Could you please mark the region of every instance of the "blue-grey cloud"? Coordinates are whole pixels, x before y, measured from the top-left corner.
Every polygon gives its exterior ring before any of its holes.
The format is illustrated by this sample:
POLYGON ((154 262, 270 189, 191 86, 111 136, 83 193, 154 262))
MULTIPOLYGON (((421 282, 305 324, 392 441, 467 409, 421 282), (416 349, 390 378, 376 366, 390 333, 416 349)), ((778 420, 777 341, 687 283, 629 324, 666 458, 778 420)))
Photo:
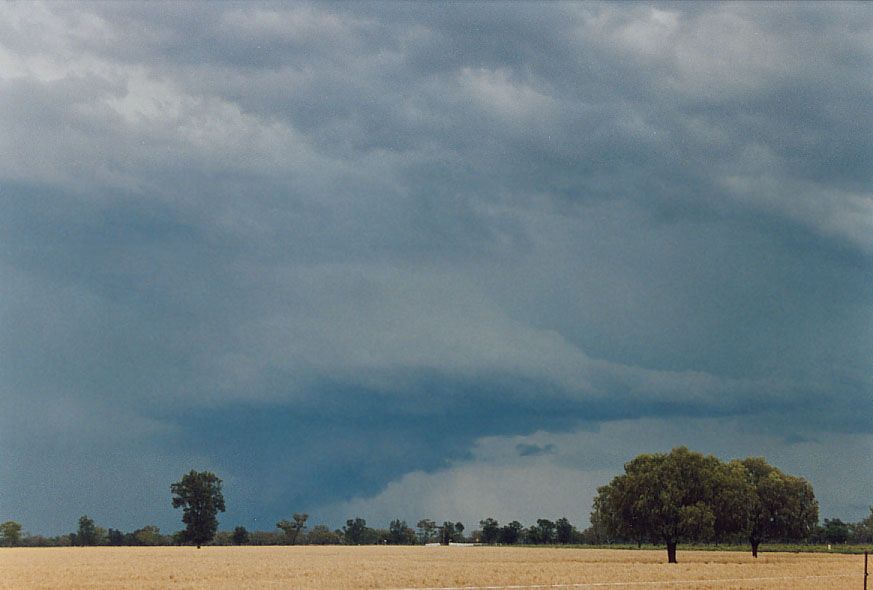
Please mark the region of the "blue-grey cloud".
MULTIPOLYGON (((390 481, 463 463, 480 437, 573 431, 616 420, 727 417, 795 443, 870 431, 871 356, 871 121, 864 114, 870 91, 872 17, 861 5, 649 4, 463 5, 449 11, 421 5, 226 3, 208 10, 193 4, 4 5, 0 24, 0 310, 0 449, 4 454, 0 516, 21 519, 30 530, 63 531, 84 511, 112 526, 137 527, 147 520, 174 527, 165 496, 173 475, 192 466, 209 466, 224 475, 235 498, 228 518, 253 524, 377 493, 390 481), (101 501, 123 479, 129 500, 101 501)), ((854 518, 860 498, 833 505, 854 518)))
POLYGON ((519 455, 523 457, 530 456, 535 456, 555 453, 557 448, 553 443, 549 443, 543 446, 540 446, 536 444, 530 444, 520 443, 516 445, 516 449, 519 455))

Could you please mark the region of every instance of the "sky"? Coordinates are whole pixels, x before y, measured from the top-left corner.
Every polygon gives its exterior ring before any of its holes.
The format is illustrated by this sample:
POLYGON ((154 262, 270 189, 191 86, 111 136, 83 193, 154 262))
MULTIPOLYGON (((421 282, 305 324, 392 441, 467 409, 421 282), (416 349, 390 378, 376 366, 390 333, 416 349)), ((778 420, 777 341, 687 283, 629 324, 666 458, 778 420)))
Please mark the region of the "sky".
POLYGON ((873 485, 873 191, 873 10, 864 3, 143 3, 12 3, 0 7, 0 520, 14 519, 33 533, 64 534, 86 513, 101 526, 131 530, 153 523, 168 533, 182 527, 168 487, 190 469, 213 471, 223 479, 227 509, 220 526, 268 530, 295 511, 334 527, 357 515, 378 527, 395 518, 463 521, 470 531, 485 517, 524 522, 564 516, 584 528, 594 494, 638 454, 683 446, 726 459, 756 455, 813 483, 824 517, 856 521, 868 513, 873 485))

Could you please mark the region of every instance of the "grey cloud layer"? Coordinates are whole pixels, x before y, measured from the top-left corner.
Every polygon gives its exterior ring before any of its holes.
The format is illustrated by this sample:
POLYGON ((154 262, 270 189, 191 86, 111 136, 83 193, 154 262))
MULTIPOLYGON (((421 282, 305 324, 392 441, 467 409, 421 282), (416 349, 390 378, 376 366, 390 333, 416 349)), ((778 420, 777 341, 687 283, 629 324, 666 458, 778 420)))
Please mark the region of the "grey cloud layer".
POLYGON ((497 517, 502 523, 517 519, 527 524, 539 518, 569 517, 576 525, 587 526, 591 506, 586 499, 594 497, 597 488, 615 476, 617 466, 639 453, 665 451, 693 437, 701 451, 728 459, 758 454, 761 448, 768 448, 768 458, 789 472, 807 478, 813 485, 821 501, 822 514, 831 514, 838 510, 864 515, 868 509, 864 491, 870 487, 873 472, 857 468, 864 464, 873 440, 870 435, 841 435, 826 441, 805 440, 783 441, 764 431, 752 432, 732 419, 692 419, 682 421, 645 419, 612 422, 597 430, 582 430, 568 434, 535 433, 521 437, 487 437, 476 441, 471 458, 432 473, 417 471, 405 475, 374 497, 357 499, 328 508, 338 518, 346 514, 358 514, 377 523, 401 517, 412 523, 426 514, 436 520, 459 519, 472 529, 487 516, 497 517), (851 480, 836 480, 830 476, 835 462, 843 472, 856 474, 851 480))
MULTIPOLYGON (((345 427, 349 445, 367 444, 372 420, 387 432, 383 447, 400 443, 409 432, 372 416, 347 417, 342 396, 375 400, 366 412, 456 421, 426 459, 392 454, 393 468, 349 467, 370 491, 375 481, 459 457, 477 436, 566 428, 574 420, 660 415, 785 413, 778 431, 870 431, 858 406, 869 406, 871 212, 871 120, 863 114, 869 98, 873 18, 863 5, 655 4, 462 5, 451 9, 397 4, 110 4, 4 5, 0 25, 0 178, 2 394, 5 407, 2 444, 19 465, 26 464, 30 440, 56 448, 66 436, 84 441, 57 459, 74 462, 102 448, 85 433, 99 424, 118 432, 119 466, 133 453, 152 453, 156 472, 199 458, 245 481, 245 460, 221 462, 196 449, 182 417, 201 410, 232 413, 238 405, 304 406, 327 428, 345 427), (45 406, 65 409, 42 434, 35 420, 45 406), (478 433, 463 417, 485 420, 478 433)), ((316 438, 296 448, 287 469, 310 480, 300 503, 333 502, 360 492, 350 480, 296 470, 318 451, 316 438)), ((357 456, 339 446, 325 453, 324 470, 357 456)), ((288 430, 304 428, 307 417, 291 415, 288 430)), ((282 428, 260 417, 249 429, 282 428)), ((2 511, 23 510, 23 492, 2 511)), ((298 443, 278 436, 277 453, 298 443)))

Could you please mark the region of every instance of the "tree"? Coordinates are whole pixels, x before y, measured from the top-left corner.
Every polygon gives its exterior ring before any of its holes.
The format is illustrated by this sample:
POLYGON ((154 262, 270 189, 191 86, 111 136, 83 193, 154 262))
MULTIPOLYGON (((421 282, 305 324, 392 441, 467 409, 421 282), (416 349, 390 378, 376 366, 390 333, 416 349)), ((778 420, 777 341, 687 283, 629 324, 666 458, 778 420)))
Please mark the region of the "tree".
POLYGON ((452 542, 464 542, 465 540, 463 533, 465 529, 465 527, 462 522, 457 522, 445 521, 440 528, 440 544, 447 545, 452 542))
POLYGON ((802 540, 807 538, 818 521, 818 505, 811 486, 806 480, 784 474, 778 469, 770 465, 761 457, 750 457, 737 462, 745 471, 746 480, 752 491, 744 513, 746 517, 745 532, 751 544, 753 557, 757 557, 759 544, 767 539, 802 540))
POLYGON ((163 537, 161 536, 159 527, 152 525, 147 525, 142 528, 134 531, 133 535, 137 545, 150 546, 154 546, 163 544, 163 537))
POLYGON ((850 525, 837 518, 838 519, 825 519, 822 529, 823 538, 826 544, 842 544, 846 543, 850 535, 850 525))
POLYGON ((342 541, 341 536, 334 531, 332 531, 325 525, 315 525, 310 531, 308 535, 308 543, 315 545, 339 545, 342 541))
POLYGON ((481 527, 481 542, 488 544, 494 544, 499 540, 500 530, 498 521, 489 517, 479 523, 481 527))
POLYGON ((569 544, 573 542, 574 527, 565 516, 556 521, 555 526, 556 530, 557 542, 561 544, 569 544))
POLYGON ((389 544, 398 545, 411 545, 415 543, 415 533, 412 529, 408 527, 406 521, 395 519, 390 522, 387 540, 389 544))
POLYGON ((14 521, 7 521, 0 524, 0 543, 4 546, 11 547, 19 545, 21 540, 21 535, 22 525, 14 521))
POLYGON ((436 523, 430 519, 422 519, 416 525, 420 532, 421 544, 427 544, 433 536, 437 528, 436 523))
POLYGON ((308 513, 294 513, 292 516, 293 522, 286 520, 279 521, 276 526, 284 531, 286 537, 291 545, 295 544, 298 536, 301 531, 306 528, 305 524, 308 518, 308 513))
POLYGON ((500 542, 504 544, 514 544, 518 543, 522 529, 523 528, 520 522, 516 521, 512 521, 500 529, 500 542))
POLYGON ((121 546, 125 544, 125 535, 122 531, 115 529, 109 528, 107 535, 107 541, 110 546, 121 546))
POLYGON ((367 531, 366 520, 361 518, 356 518, 347 520, 346 525, 343 529, 343 533, 346 543, 352 545, 361 545, 365 540, 367 531))
POLYGON ((592 545, 598 545, 605 544, 608 540, 601 527, 595 524, 592 518, 592 525, 578 533, 578 542, 583 544, 592 545))
POLYGON ((236 545, 248 545, 250 542, 250 537, 248 532, 246 528, 242 526, 237 526, 234 530, 232 536, 232 542, 236 545))
POLYGON ((647 538, 648 532, 641 522, 637 522, 639 515, 626 500, 628 483, 622 475, 612 481, 609 485, 598 488, 598 494, 594 499, 591 517, 591 535, 597 542, 609 544, 621 540, 634 540, 640 547, 647 538))
POLYGON ((79 517, 78 528, 76 535, 77 544, 81 546, 92 546, 97 544, 98 538, 97 529, 93 520, 86 515, 79 517))
POLYGON ((555 530, 555 523, 547 519, 538 519, 536 525, 529 528, 527 534, 529 543, 534 544, 550 544, 554 542, 555 530))
POLYGON ((754 502, 754 488, 748 480, 745 467, 738 461, 731 461, 716 473, 715 487, 718 491, 714 499, 714 514, 713 539, 717 544, 727 537, 745 531, 748 523, 748 514, 750 505, 754 502))
POLYGON ((863 520, 855 524, 852 528, 852 542, 858 544, 868 544, 873 543, 873 505, 870 508, 870 514, 863 520))
POLYGON ((454 535, 454 531, 455 523, 448 521, 444 521, 443 525, 440 528, 440 543, 443 545, 449 545, 453 539, 454 535))
POLYGON ((608 520, 613 517, 601 504, 606 499, 599 495, 594 500, 593 510, 590 514, 591 526, 584 530, 582 534, 584 541, 589 544, 609 544, 614 540, 611 535, 616 526, 608 520))
POLYGON ((187 526, 183 533, 185 542, 195 543, 199 550, 202 544, 208 542, 214 538, 218 526, 217 513, 225 511, 225 501, 221 490, 222 482, 214 473, 206 471, 202 472, 192 470, 178 482, 171 484, 172 502, 173 508, 183 508, 182 522, 187 526))
POLYGON ((717 458, 690 451, 684 447, 679 447, 666 454, 652 454, 640 455, 625 465, 625 473, 616 477, 606 486, 600 487, 593 506, 598 519, 610 529, 611 533, 624 538, 660 540, 666 544, 669 563, 676 563, 676 545, 683 540, 705 541, 713 537, 715 522, 715 498, 722 491, 717 488, 729 480, 721 472, 725 467, 717 458))

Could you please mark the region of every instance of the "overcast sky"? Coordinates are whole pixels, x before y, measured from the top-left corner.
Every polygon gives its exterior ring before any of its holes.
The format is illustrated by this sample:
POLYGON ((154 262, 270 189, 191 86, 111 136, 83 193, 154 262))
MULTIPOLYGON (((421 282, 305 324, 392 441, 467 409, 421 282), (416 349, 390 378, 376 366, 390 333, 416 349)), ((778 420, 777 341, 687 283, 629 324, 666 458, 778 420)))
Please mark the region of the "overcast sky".
POLYGON ((357 515, 381 527, 391 518, 461 520, 472 530, 481 519, 567 518, 586 527, 593 494, 635 455, 682 445, 726 459, 757 454, 813 483, 825 517, 859 520, 873 502, 873 297, 873 116, 873 11, 867 3, 483 4, 17 3, 0 4, 0 520, 17 519, 29 532, 68 533, 84 513, 102 526, 131 530, 152 522, 168 533, 181 527, 168 487, 190 468, 214 470, 224 481, 228 509, 221 528, 272 529, 276 521, 301 510, 334 527, 357 515))

